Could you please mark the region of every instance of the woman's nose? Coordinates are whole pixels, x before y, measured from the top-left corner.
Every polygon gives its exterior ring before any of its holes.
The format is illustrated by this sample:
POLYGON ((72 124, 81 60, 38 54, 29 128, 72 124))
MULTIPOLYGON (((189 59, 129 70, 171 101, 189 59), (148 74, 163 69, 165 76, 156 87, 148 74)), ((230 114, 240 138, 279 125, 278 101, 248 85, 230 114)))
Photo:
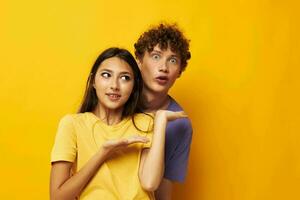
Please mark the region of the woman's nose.
POLYGON ((114 78, 114 80, 113 78, 110 84, 110 88, 115 91, 118 91, 119 89, 119 82, 118 78, 114 78))

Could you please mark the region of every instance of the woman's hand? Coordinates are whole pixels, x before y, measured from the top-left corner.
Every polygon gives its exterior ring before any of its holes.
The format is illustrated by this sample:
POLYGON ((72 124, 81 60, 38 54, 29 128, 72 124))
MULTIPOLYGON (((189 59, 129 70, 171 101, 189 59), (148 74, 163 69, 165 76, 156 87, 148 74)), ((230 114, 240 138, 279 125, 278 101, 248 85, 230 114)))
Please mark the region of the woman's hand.
POLYGON ((186 113, 184 111, 180 111, 174 112, 176 111, 162 110, 158 110, 155 117, 161 119, 163 118, 167 120, 167 121, 171 121, 181 118, 187 117, 186 113))
POLYGON ((136 135, 129 138, 125 138, 116 140, 109 140, 104 143, 102 147, 102 152, 106 154, 106 157, 108 157, 113 153, 119 150, 127 148, 129 145, 137 143, 145 143, 149 142, 149 139, 146 137, 136 135))
POLYGON ((52 163, 51 174, 51 180, 50 187, 51 199, 63 199, 65 200, 72 199, 72 200, 76 198, 86 186, 88 183, 98 171, 100 166, 105 162, 109 155, 110 155, 114 152, 123 148, 127 148, 129 144, 140 143, 144 143, 148 142, 148 138, 139 136, 134 136, 127 139, 114 140, 110 140, 104 143, 104 144, 98 153, 97 153, 92 157, 90 159, 77 173, 70 177, 70 171, 73 165, 73 163, 62 161, 64 162, 56 162, 52 163))

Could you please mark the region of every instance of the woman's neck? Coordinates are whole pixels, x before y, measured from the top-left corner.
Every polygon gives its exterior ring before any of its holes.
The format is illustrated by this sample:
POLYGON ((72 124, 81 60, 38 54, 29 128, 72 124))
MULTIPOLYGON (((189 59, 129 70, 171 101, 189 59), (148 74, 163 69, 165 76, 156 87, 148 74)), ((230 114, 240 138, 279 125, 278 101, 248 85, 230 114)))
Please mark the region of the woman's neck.
POLYGON ((170 101, 170 96, 169 98, 168 94, 156 94, 149 92, 145 92, 143 93, 144 107, 145 105, 144 111, 149 112, 155 112, 158 110, 163 109, 167 109, 168 106, 170 101))
POLYGON ((99 105, 98 104, 96 108, 93 112, 99 119, 108 125, 114 125, 119 123, 122 119, 122 113, 123 109, 118 109, 114 110, 106 109, 99 105))

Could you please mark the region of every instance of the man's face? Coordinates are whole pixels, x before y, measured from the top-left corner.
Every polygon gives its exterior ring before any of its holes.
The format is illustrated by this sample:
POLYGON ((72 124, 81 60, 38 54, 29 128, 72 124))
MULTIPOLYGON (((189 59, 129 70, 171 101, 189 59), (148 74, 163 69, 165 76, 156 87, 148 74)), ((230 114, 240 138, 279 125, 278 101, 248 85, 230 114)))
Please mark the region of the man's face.
POLYGON ((179 77, 181 72, 180 61, 178 54, 174 53, 169 47, 165 50, 162 50, 157 44, 151 52, 146 51, 142 59, 138 61, 139 65, 145 85, 145 90, 153 93, 168 93, 168 91, 172 86, 177 78, 179 77))

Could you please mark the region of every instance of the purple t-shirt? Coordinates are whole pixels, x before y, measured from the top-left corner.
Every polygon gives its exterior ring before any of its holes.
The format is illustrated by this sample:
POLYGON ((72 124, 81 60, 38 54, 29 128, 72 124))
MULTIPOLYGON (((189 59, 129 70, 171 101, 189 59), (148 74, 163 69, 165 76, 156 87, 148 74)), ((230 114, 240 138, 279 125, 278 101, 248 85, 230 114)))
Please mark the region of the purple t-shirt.
MULTIPOLYGON (((190 120, 187 118, 182 118, 174 121, 169 122, 167 125, 166 133, 165 156, 165 167, 164 178, 168 179, 172 181, 182 182, 185 180, 190 149, 190 146, 192 138, 192 128, 190 120)), ((179 111, 183 110, 177 102, 170 96, 171 100, 167 110, 175 111, 179 111)))

